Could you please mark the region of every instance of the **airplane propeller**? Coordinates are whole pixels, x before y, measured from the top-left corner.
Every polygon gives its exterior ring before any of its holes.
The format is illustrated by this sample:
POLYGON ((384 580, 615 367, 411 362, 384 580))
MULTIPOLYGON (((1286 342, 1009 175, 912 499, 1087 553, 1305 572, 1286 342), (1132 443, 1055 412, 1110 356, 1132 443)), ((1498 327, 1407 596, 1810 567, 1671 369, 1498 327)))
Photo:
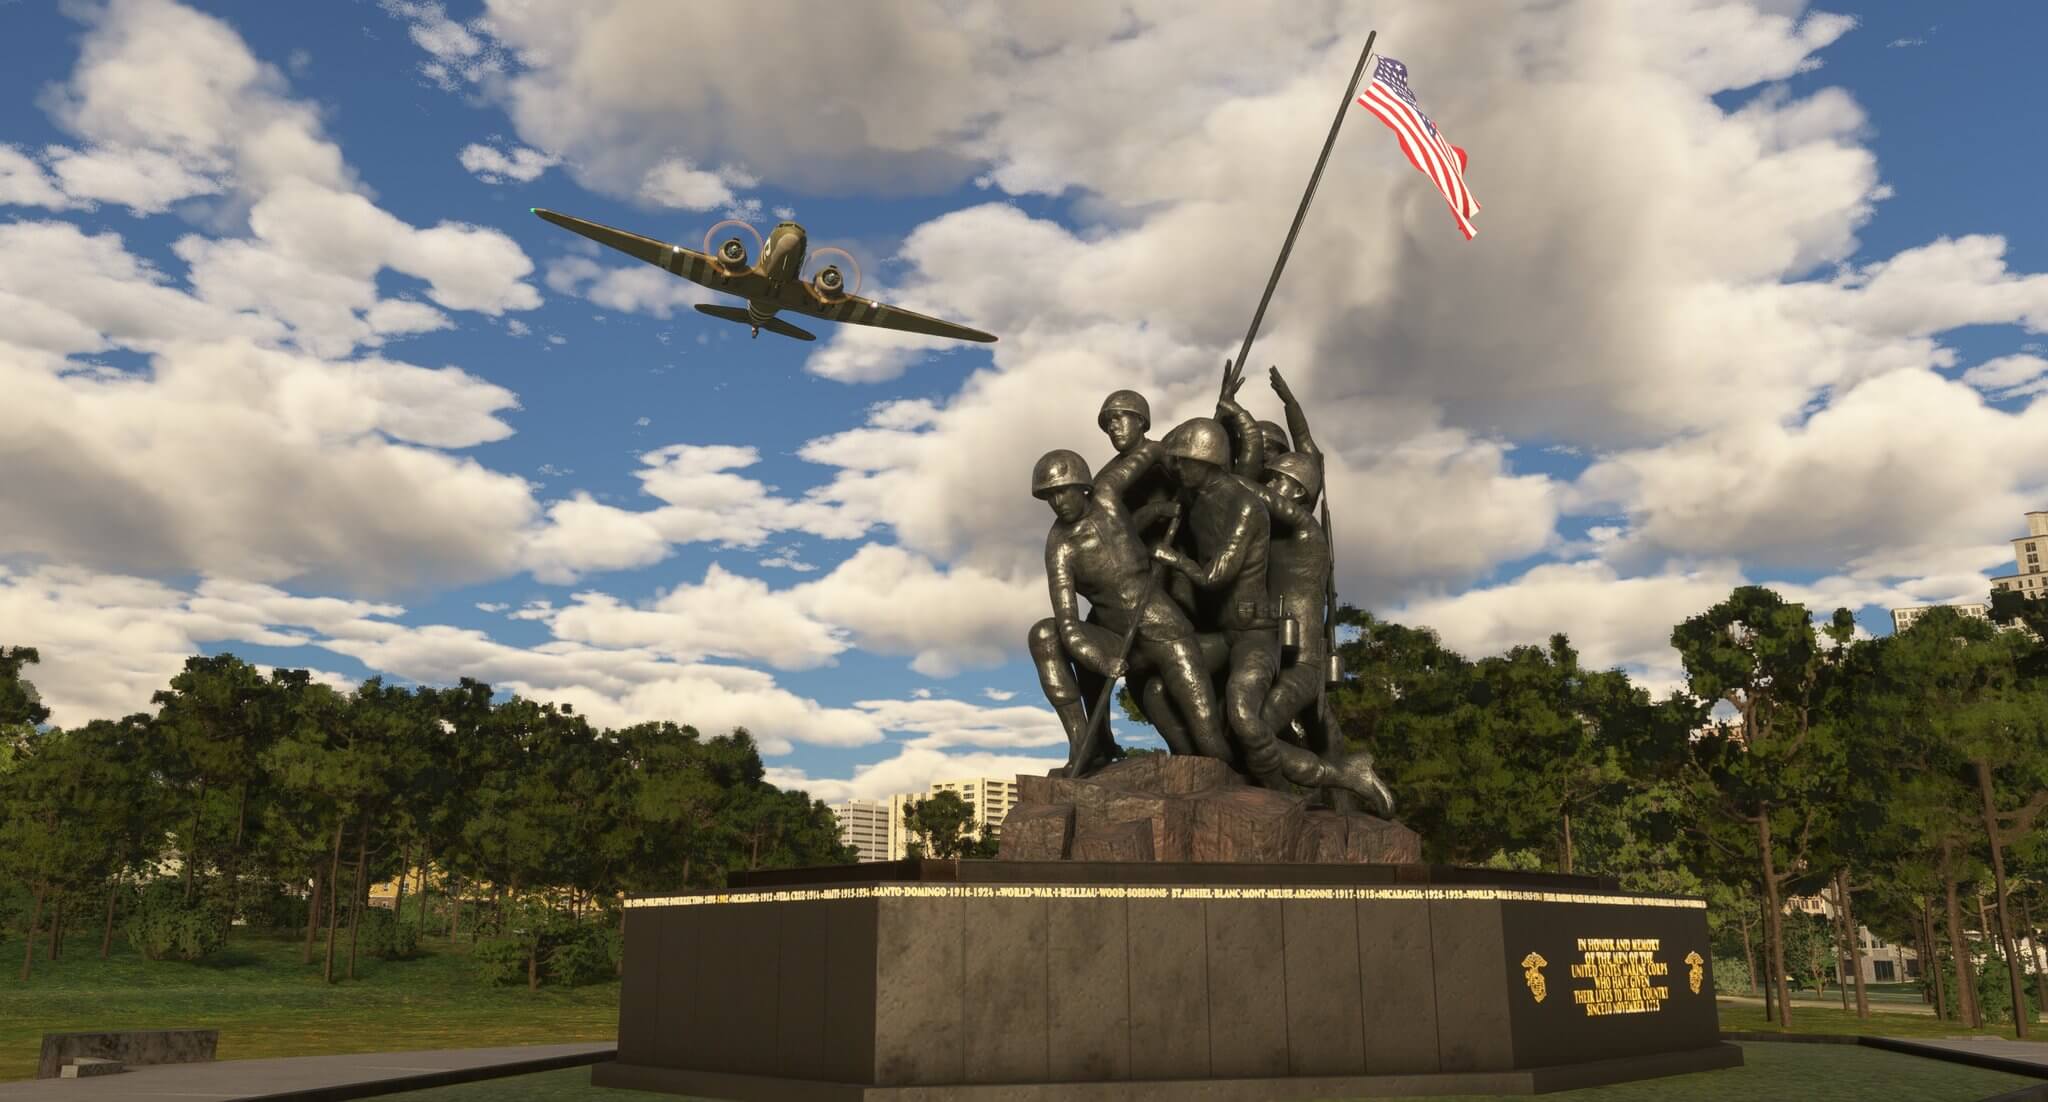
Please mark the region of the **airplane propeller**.
POLYGON ((825 303, 837 302, 849 296, 858 294, 862 284, 861 269, 852 254, 838 247, 827 247, 811 251, 805 261, 804 284, 818 300, 825 303), (849 268, 852 272, 850 282, 846 274, 849 268))
POLYGON ((738 219, 728 219, 712 226, 706 234, 702 251, 712 257, 716 263, 729 272, 745 270, 762 251, 762 240, 759 232, 746 222, 738 219), (719 242, 719 232, 729 227, 744 231, 752 240, 751 251, 739 233, 734 233, 719 242))

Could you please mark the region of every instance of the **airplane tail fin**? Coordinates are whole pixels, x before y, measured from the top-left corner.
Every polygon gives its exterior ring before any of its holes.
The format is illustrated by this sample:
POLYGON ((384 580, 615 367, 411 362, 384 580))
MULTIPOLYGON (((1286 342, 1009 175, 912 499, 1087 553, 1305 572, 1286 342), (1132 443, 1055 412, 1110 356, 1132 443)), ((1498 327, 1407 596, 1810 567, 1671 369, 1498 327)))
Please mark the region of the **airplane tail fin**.
POLYGON ((695 309, 710 316, 750 326, 802 341, 814 341, 815 335, 778 318, 772 318, 756 323, 745 308, 707 304, 696 304, 695 309))

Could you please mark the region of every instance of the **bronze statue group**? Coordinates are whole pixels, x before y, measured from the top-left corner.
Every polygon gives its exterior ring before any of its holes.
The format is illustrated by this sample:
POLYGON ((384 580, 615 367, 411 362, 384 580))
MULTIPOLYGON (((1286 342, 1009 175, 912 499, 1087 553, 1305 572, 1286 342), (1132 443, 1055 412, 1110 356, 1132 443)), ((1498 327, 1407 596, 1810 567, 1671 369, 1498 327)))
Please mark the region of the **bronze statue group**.
POLYGON ((1028 644, 1044 689, 1070 739, 1069 761, 1057 774, 1081 777, 1112 761, 1116 752, 1107 726, 1108 688, 1120 677, 1173 754, 1200 754, 1229 762, 1254 783, 1286 792, 1303 785, 1342 809, 1361 799, 1383 816, 1391 812, 1391 796, 1366 753, 1347 754, 1327 708, 1327 687, 1341 678, 1334 650, 1332 561, 1326 506, 1319 521, 1314 510, 1323 490, 1323 461, 1300 406, 1276 367, 1270 375, 1289 424, 1256 421, 1234 398, 1243 376, 1227 376, 1215 416, 1191 419, 1153 441, 1148 402, 1137 392, 1120 389, 1104 400, 1097 420, 1118 454, 1098 475, 1072 450, 1048 451, 1033 468, 1032 490, 1055 514, 1044 552, 1054 614, 1031 627, 1028 644))

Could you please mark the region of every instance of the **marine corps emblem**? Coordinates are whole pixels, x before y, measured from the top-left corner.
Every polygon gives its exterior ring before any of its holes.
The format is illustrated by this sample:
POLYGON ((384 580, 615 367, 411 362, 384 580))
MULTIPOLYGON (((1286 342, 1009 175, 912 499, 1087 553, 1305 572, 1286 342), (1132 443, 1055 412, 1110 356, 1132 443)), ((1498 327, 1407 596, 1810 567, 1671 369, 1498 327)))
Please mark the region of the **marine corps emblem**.
POLYGON ((1531 952, 1522 961, 1525 981, 1535 1001, 1540 1004, 1548 994, 1546 981, 1540 970, 1548 963, 1539 953, 1531 952))
POLYGON ((1697 952, 1689 952, 1683 960, 1690 966, 1688 977, 1690 989, 1695 995, 1700 992, 1703 979, 1703 960, 1697 952))

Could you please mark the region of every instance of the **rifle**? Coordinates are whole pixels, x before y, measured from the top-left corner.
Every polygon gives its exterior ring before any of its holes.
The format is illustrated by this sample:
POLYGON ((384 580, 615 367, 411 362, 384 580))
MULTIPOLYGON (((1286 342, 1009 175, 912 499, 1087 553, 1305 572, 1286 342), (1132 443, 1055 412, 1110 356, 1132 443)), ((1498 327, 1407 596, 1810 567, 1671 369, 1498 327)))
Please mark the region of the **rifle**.
MULTIPOLYGON (((1078 772, 1091 758, 1101 730, 1105 727, 1108 708, 1118 679, 1112 677, 1107 679, 1088 718, 1088 727, 1071 749, 1066 774, 1069 778, 1079 776, 1078 772)), ((1148 575, 1148 587, 1136 606, 1131 611, 1131 620, 1122 637, 1118 660, 1128 666, 1128 658, 1141 622, 1144 608, 1156 594, 1163 579, 1164 564, 1155 563, 1148 575)), ((1161 546, 1171 546, 1182 518, 1176 513, 1169 524, 1161 546)))
MULTIPOLYGON (((1335 580, 1335 548, 1326 484, 1320 510, 1320 519, 1329 553, 1329 567, 1326 575, 1325 652, 1325 671, 1316 697, 1316 722, 1321 725, 1325 758, 1343 743, 1329 705, 1329 689, 1342 681, 1341 661, 1336 648, 1338 602, 1335 580)), ((1340 795, 1338 805, 1341 810, 1347 801, 1340 795)))

